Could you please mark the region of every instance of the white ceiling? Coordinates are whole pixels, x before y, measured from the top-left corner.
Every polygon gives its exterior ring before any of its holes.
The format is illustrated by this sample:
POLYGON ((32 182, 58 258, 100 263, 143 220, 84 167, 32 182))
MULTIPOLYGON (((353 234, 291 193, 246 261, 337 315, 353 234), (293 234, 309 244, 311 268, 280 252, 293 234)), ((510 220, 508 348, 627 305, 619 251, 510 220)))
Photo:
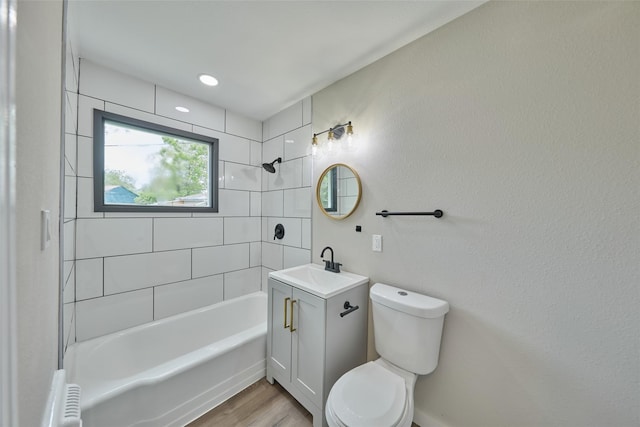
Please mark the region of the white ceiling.
POLYGON ((68 33, 73 41, 76 55, 255 119, 263 120, 289 106, 437 28, 480 5, 484 1, 310 1, 170 0, 68 0, 68 33), (213 88, 203 86, 196 78, 200 73, 209 73, 218 78, 220 84, 213 88))

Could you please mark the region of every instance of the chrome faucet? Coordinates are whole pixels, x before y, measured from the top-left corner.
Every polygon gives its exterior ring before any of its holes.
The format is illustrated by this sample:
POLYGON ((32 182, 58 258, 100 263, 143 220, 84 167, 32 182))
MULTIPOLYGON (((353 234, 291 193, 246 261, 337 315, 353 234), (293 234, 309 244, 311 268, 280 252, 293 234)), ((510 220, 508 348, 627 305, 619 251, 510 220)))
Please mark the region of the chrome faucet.
POLYGON ((332 248, 328 246, 322 250, 321 254, 321 258, 325 257, 324 256, 325 251, 328 250, 331 252, 331 260, 329 261, 322 259, 325 263, 325 270, 337 273, 340 273, 340 266, 343 264, 338 263, 334 263, 334 253, 332 248))

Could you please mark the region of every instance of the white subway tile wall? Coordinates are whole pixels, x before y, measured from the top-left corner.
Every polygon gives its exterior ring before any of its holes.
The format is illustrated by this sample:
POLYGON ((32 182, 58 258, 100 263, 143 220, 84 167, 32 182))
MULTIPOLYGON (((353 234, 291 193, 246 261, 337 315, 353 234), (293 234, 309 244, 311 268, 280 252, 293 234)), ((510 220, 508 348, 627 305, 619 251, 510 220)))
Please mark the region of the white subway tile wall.
POLYGON ((73 54, 67 56, 67 68, 76 74, 67 77, 67 107, 65 153, 65 194, 64 311, 65 343, 69 344, 198 308, 266 288, 267 272, 289 266, 309 262, 311 242, 311 160, 309 153, 311 134, 311 98, 306 98, 264 122, 260 122, 84 60, 75 58, 73 54), (93 211, 93 112, 95 108, 216 138, 219 142, 219 213, 97 213, 93 211), (260 164, 278 158, 283 157, 283 163, 276 166, 276 174, 268 174, 260 164), (273 242, 273 229, 278 222, 285 226, 285 239, 273 242), (189 114, 175 111, 177 104, 190 108, 189 114))
POLYGON ((224 129, 225 117, 225 110, 181 94, 172 91, 156 85, 156 107, 155 114, 181 121, 185 121, 208 129, 224 129), (188 113, 181 112, 175 109, 178 105, 189 109, 188 113))
POLYGON ((233 112, 227 111, 226 118, 226 127, 225 132, 231 135, 241 135, 247 138, 257 141, 263 141, 262 130, 262 123, 257 121, 237 114, 233 112))
MULTIPOLYGON (((83 96, 81 91, 78 97, 78 122, 77 129, 78 135, 83 137, 92 138, 93 134, 93 109, 105 110, 105 104, 104 100, 92 98, 84 95, 83 96)), ((92 161, 89 165, 93 165, 92 161)))
POLYGON ((283 217, 283 191, 272 191, 268 192, 262 192, 262 216, 265 217, 272 217, 270 216, 283 217))
POLYGON ((259 241, 261 237, 261 220, 257 217, 253 217, 249 218, 224 218, 224 244, 229 244, 251 242, 259 241))
POLYGON ((262 216, 262 193, 260 192, 251 192, 250 195, 250 216, 255 216, 259 217, 262 216))
MULTIPOLYGON (((223 244, 223 218, 155 218, 153 222, 154 237, 153 246, 153 251, 161 251, 199 247, 214 246, 223 244)), ((238 219, 242 221, 243 217, 238 219)))
POLYGON ((76 194, 76 177, 72 175, 72 176, 65 175, 64 186, 65 184, 64 203, 64 220, 73 220, 75 216, 76 194))
POLYGON ((100 218, 98 219, 77 219, 76 224, 76 255, 78 259, 112 256, 150 252, 152 248, 152 218, 100 218))
POLYGON ((297 248, 286 246, 284 246, 283 263, 283 268, 289 268, 304 264, 311 262, 311 251, 306 249, 297 248))
POLYGON ((65 352, 68 345, 72 344, 76 341, 75 328, 75 303, 65 303, 63 306, 63 318, 64 344, 65 352))
POLYGON ((65 133, 65 176, 70 176, 72 177, 76 175, 77 162, 76 145, 77 143, 75 134, 65 133))
MULTIPOLYGON (((262 247, 262 265, 267 268, 273 270, 279 270, 283 268, 283 245, 276 244, 272 243, 263 242, 262 247)), ((265 283, 263 283, 263 289, 267 289, 265 283)))
POLYGON ((311 158, 307 156, 311 155, 311 135, 312 137, 311 125, 307 125, 287 133, 284 138, 284 160, 290 160, 298 158, 311 158))
POLYGON ((223 275, 214 275, 201 278, 154 287, 154 319, 158 319, 192 310, 223 301, 223 294, 224 284, 223 275))
POLYGON ((276 270, 311 262, 311 240, 312 172, 310 150, 312 136, 311 121, 311 98, 307 98, 284 110, 263 123, 263 160, 270 162, 282 156, 282 163, 276 166, 276 174, 271 174, 263 170, 263 178, 261 200, 263 224, 262 240, 262 289, 266 289, 269 271, 276 270), (276 224, 282 224, 285 228, 284 239, 274 239, 276 224))
POLYGON ((133 255, 106 257, 104 261, 104 291, 105 295, 113 294, 191 279, 191 250, 178 250, 174 251, 157 252, 133 255))
POLYGON ((70 303, 75 301, 75 265, 74 261, 63 261, 63 268, 64 287, 63 302, 65 303, 70 303))
POLYGON ((197 248, 192 250, 192 273, 193 277, 201 277, 249 268, 250 262, 250 246, 247 242, 243 244, 239 244, 219 246, 204 248, 197 248))
POLYGON ((142 111, 119 104, 113 103, 105 102, 105 111, 153 123, 177 129, 188 131, 192 131, 193 125, 184 122, 142 111))
POLYGON ((115 103, 151 113, 154 113, 155 101, 155 85, 136 78, 101 66, 85 60, 81 60, 80 89, 80 93, 89 97, 115 103))
POLYGON ((305 187, 296 189, 284 190, 284 199, 283 203, 284 211, 284 216, 291 217, 300 217, 309 218, 311 215, 311 193, 310 188, 305 187))
POLYGON ((87 137, 78 135, 77 138, 77 175, 83 177, 93 177, 93 170, 92 166, 93 162, 93 151, 92 138, 87 137))
POLYGON ((250 146, 251 151, 250 156, 250 163, 251 165, 260 166, 262 162, 262 143, 255 142, 251 142, 251 148, 250 146))
POLYGON ((250 267, 256 267, 261 266, 262 260, 262 242, 250 242, 250 267))
POLYGON ((307 121, 305 123, 305 114, 303 113, 305 101, 299 101, 267 120, 263 124, 263 137, 265 141, 267 141, 277 136, 283 135, 311 122, 311 116, 306 117, 307 121))
POLYGON ((104 278, 103 274, 104 262, 104 258, 93 258, 95 259, 76 260, 76 301, 104 296, 104 278))
POLYGON ((103 218, 104 214, 101 212, 94 212, 93 183, 93 177, 85 177, 79 176, 76 178, 77 182, 76 218, 103 218))
POLYGON ((76 302, 76 341, 84 341, 102 335, 114 332, 152 321, 153 317, 153 287, 145 289, 76 302))
POLYGON ((65 64, 65 90, 64 94, 65 108, 64 182, 64 204, 61 214, 64 218, 62 234, 64 241, 62 287, 63 309, 63 345, 65 351, 69 343, 75 342, 75 318, 76 282, 75 239, 77 193, 78 159, 78 139, 77 135, 78 123, 78 62, 70 42, 67 42, 65 64))
MULTIPOLYGON (((78 97, 77 93, 66 90, 65 93, 65 133, 71 134, 75 134, 77 129, 77 119, 78 97)), ((68 155, 73 155, 70 151, 68 155)))
POLYGON ((261 268, 257 267, 226 273, 224 275, 224 296, 225 300, 234 298, 253 292, 259 291, 261 288, 260 279, 261 281, 261 268))
POLYGON ((229 162, 225 163, 224 181, 226 189, 232 189, 250 191, 261 191, 261 172, 262 168, 255 166, 229 162))
POLYGON ((302 242, 302 219, 297 218, 271 217, 266 219, 268 221, 264 231, 267 235, 263 235, 263 239, 272 243, 301 248, 302 242), (281 239, 274 239, 275 235, 275 229, 277 224, 282 224, 285 229, 285 236, 281 239))

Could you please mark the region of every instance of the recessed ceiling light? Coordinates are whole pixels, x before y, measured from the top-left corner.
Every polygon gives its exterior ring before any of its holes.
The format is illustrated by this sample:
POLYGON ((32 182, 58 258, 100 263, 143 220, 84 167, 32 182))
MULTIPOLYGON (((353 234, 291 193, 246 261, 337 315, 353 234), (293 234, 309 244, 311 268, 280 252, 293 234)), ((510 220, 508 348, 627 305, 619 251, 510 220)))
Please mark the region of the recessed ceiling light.
POLYGON ((204 84, 210 86, 214 86, 218 85, 218 80, 214 77, 210 75, 206 74, 202 74, 200 75, 199 76, 199 80, 204 84))
POLYGON ((176 106, 175 109, 180 112, 186 113, 190 111, 188 108, 181 106, 176 106))

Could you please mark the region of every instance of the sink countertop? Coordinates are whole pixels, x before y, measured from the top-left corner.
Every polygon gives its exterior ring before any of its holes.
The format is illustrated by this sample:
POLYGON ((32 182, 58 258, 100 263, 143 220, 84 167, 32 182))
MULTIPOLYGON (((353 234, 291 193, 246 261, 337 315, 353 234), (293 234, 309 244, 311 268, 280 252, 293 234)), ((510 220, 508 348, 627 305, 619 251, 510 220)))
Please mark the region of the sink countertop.
POLYGON ((270 272, 268 276, 275 279, 325 299, 327 299, 344 291, 368 282, 370 278, 345 271, 338 273, 331 272, 324 270, 324 266, 316 264, 307 264, 282 270, 270 272))

